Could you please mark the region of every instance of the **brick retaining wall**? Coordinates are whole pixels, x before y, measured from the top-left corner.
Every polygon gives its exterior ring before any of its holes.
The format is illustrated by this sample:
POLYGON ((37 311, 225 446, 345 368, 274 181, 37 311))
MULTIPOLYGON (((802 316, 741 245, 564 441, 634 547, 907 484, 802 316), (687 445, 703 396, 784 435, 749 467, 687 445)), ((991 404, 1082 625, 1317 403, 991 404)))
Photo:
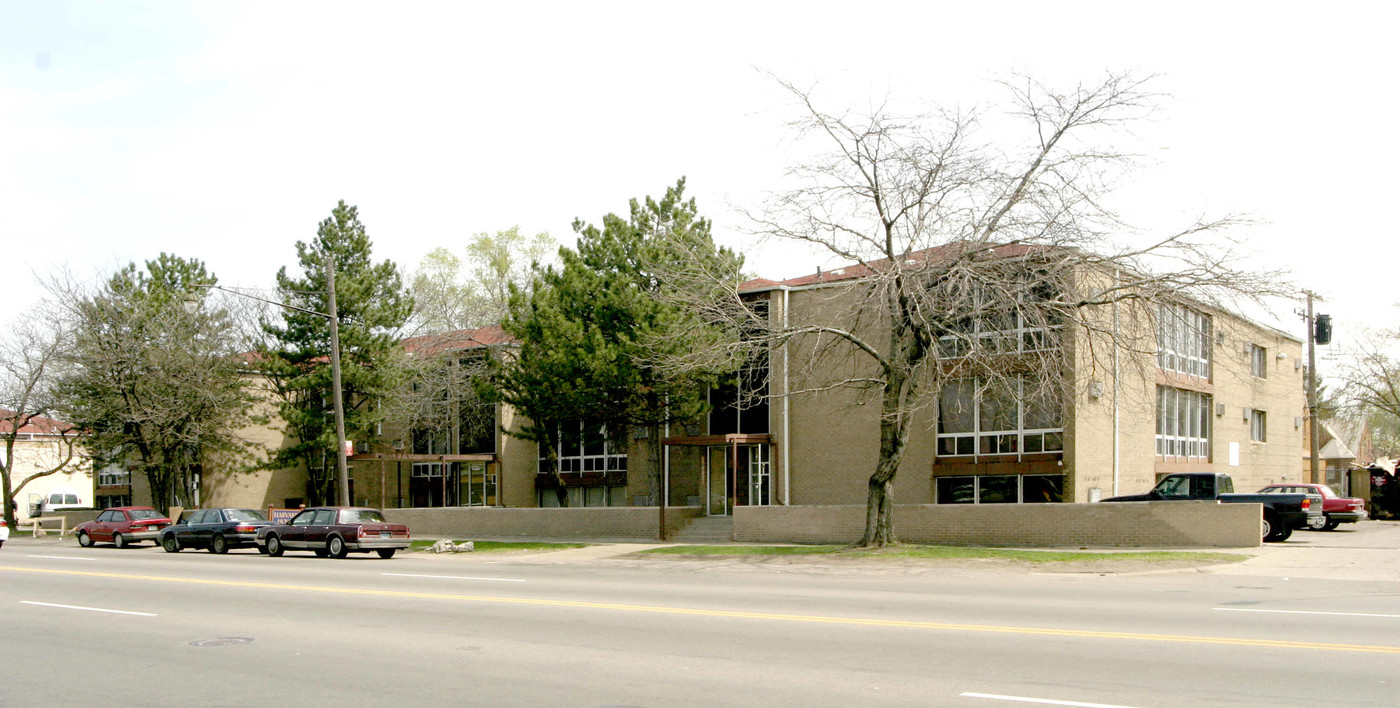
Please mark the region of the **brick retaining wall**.
MULTIPOLYGON (((903 542, 967 546, 1058 547, 1259 547, 1261 505, 1174 501, 1117 503, 985 505, 897 505, 895 509, 895 534, 903 542)), ((743 542, 770 543, 854 543, 863 535, 866 510, 864 506, 777 506, 769 507, 736 507, 734 517, 735 540, 743 542)))
MULTIPOLYGON (((516 508, 474 507, 383 509, 388 521, 407 524, 414 535, 443 536, 461 539, 508 539, 512 538, 563 539, 656 540, 658 535, 659 510, 655 507, 516 508)), ((669 536, 690 519, 700 514, 700 507, 667 507, 666 518, 669 536)))

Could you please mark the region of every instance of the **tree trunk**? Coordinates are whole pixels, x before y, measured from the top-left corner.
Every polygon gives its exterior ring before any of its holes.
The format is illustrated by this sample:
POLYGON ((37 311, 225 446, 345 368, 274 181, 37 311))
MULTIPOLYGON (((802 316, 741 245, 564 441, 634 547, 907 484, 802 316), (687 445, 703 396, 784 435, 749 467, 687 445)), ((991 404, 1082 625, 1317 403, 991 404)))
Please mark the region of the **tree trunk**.
POLYGON ((871 476, 868 483, 867 516, 865 532, 858 546, 878 548, 897 544, 893 521, 894 490, 893 483, 907 440, 908 425, 906 419, 908 412, 902 409, 902 393, 904 380, 902 376, 891 375, 882 397, 882 406, 880 428, 881 439, 880 454, 875 471, 871 476))
MULTIPOLYGON (((0 503, 4 510, 3 518, 9 528, 13 529, 17 528, 17 510, 12 498, 14 493, 12 489, 11 470, 9 466, 0 467, 0 503)), ((8 460, 13 459, 12 452, 6 458, 8 465, 8 460)))

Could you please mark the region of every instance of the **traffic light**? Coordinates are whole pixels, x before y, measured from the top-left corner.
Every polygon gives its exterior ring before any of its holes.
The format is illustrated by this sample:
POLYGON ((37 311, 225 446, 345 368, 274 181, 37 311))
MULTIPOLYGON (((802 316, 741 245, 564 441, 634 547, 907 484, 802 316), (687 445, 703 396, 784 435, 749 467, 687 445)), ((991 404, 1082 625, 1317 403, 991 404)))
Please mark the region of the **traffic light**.
POLYGON ((1323 345, 1329 344, 1332 336, 1332 327, 1330 319, 1330 315, 1324 314, 1316 314, 1313 332, 1313 339, 1316 344, 1323 345))

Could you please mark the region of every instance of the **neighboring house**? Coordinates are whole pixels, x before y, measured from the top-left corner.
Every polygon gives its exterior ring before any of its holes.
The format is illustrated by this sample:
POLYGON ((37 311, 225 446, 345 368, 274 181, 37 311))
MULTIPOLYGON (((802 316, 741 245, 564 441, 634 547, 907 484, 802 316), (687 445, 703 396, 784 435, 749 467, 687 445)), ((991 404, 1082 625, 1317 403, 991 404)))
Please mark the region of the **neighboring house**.
MULTIPOLYGON (((1376 462, 1369 424, 1365 419, 1334 419, 1322 422, 1319 431, 1319 468, 1324 474, 1324 483, 1343 496, 1353 495, 1351 470, 1370 467, 1376 462)), ((1311 458, 1309 440, 1305 435, 1303 439, 1302 478, 1309 478, 1311 470, 1311 458)), ((1359 494, 1364 491, 1369 494, 1369 490, 1355 490, 1359 494)))
MULTIPOLYGON (((72 459, 61 472, 33 479, 14 495, 17 502, 16 515, 21 522, 29 517, 30 508, 42 501, 49 503, 55 494, 60 495, 58 503, 65 507, 92 508, 96 501, 91 466, 77 440, 79 435, 63 422, 44 417, 35 417, 19 429, 14 448, 14 465, 11 481, 13 490, 36 474, 51 469, 61 463, 69 454, 70 446, 73 447, 72 459)), ((2 419, 9 416, 9 411, 0 411, 0 433, 8 434, 13 430, 11 421, 2 419)), ((0 457, 5 454, 4 446, 0 444, 0 457)))

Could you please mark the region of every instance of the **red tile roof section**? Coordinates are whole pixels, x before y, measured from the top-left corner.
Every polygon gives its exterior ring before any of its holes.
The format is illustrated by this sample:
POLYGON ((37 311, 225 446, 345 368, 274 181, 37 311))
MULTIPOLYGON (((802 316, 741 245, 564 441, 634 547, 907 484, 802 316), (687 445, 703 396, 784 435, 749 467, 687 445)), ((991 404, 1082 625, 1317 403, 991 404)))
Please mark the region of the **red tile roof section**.
POLYGON ((508 335, 497 324, 484 327, 422 336, 403 340, 402 345, 409 354, 431 354, 449 351, 514 344, 515 340, 508 335))
MULTIPOLYGON (((20 427, 18 433, 23 434, 40 434, 57 435, 71 430, 71 426, 64 422, 41 416, 37 416, 30 419, 28 423, 20 427)), ((13 431, 14 418, 14 412, 6 409, 0 409, 0 433, 9 433, 13 431)))
MULTIPOLYGON (((760 278, 744 282, 739 287, 740 293, 755 292, 772 289, 776 287, 800 287, 863 278, 889 266, 889 259, 881 259, 870 262, 869 266, 855 264, 829 271, 820 271, 814 274, 778 281, 760 278)), ((928 263, 951 258, 961 250, 962 245, 953 243, 912 252, 905 258, 906 263, 928 263)), ((1022 256, 1038 248, 1030 245, 1015 244, 996 247, 992 251, 996 256, 1009 258, 1022 256)), ((987 248, 983 246, 979 250, 987 248)))

